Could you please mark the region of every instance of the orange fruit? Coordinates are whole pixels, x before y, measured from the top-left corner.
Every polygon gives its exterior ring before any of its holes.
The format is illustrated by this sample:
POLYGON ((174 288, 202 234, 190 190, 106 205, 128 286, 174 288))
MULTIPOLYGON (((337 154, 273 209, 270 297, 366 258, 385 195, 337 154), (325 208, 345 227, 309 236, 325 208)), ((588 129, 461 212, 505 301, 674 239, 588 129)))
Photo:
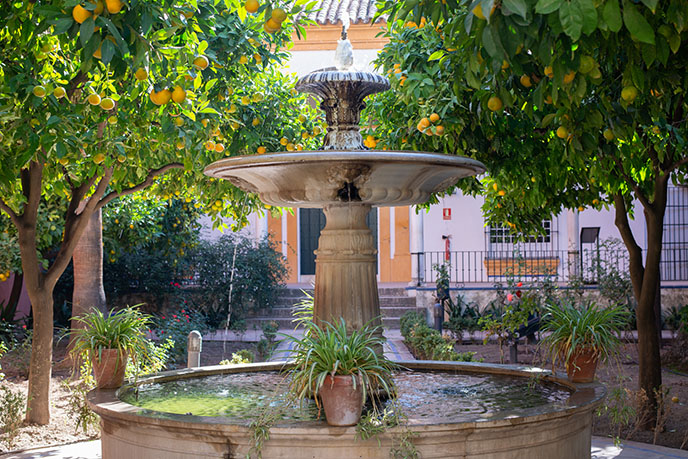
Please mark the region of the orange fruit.
POLYGON ((219 143, 215 144, 214 150, 217 152, 222 153, 225 149, 224 145, 222 143, 219 143))
POLYGON ((148 73, 145 68, 140 68, 135 71, 134 76, 138 81, 142 81, 147 79, 148 77, 148 73))
POLYGON ((544 69, 544 74, 549 78, 553 78, 554 75, 553 70, 551 66, 546 66, 544 69))
POLYGON ((526 88, 528 88, 532 87, 532 83, 530 77, 527 75, 522 75, 520 78, 520 84, 526 88))
POLYGON ((212 141, 210 140, 205 143, 205 148, 209 151, 211 151, 215 149, 215 143, 212 141))
POLYGON ((633 102, 637 96, 638 94, 638 89, 633 86, 627 86, 622 89, 621 94, 621 98, 625 101, 629 103, 633 102))
POLYGON ((281 24, 287 18, 287 14, 284 9, 280 8, 274 8, 272 12, 271 17, 276 23, 281 24))
POLYGON ((441 136, 443 135, 445 130, 443 126, 441 125, 437 125, 435 129, 435 134, 439 136, 441 136))
POLYGON ((418 130, 423 130, 430 126, 430 120, 427 118, 422 118, 417 125, 423 128, 418 130))
POLYGON ((262 146, 259 146, 257 149, 257 153, 260 154, 264 154, 266 151, 266 147, 262 146))
POLYGON ((502 100, 498 97, 497 96, 493 96, 488 99, 487 105, 489 109, 494 112, 501 110, 503 108, 503 104, 502 100))
POLYGON ((570 84, 575 78, 576 72, 574 71, 570 71, 566 73, 563 78, 563 83, 566 84, 570 84))
POLYGON ((113 99, 109 98, 103 98, 99 104, 102 109, 107 111, 111 110, 115 107, 115 103, 113 99))
POLYGON ((66 94, 66 92, 64 88, 59 86, 55 88, 53 92, 54 97, 59 98, 57 99, 64 97, 66 94))
POLYGON ((282 137, 280 140, 280 144, 284 146, 285 146, 289 143, 287 138, 286 137, 282 137))
POLYGON ((203 70, 207 68, 209 64, 207 57, 203 56, 199 56, 194 59, 193 64, 196 67, 201 70, 203 70))
POLYGON ((281 27, 280 23, 271 18, 269 19, 268 19, 265 25, 271 29, 273 29, 276 31, 281 27))
POLYGON ((254 126, 258 126, 260 123, 260 119, 258 118, 254 118, 252 121, 252 125, 254 126))
POLYGON ((174 124, 178 127, 179 127, 183 126, 184 122, 184 119, 182 117, 178 117, 174 120, 174 124))
POLYGON ((116 14, 120 12, 123 6, 123 4, 121 0, 106 0, 106 6, 108 10, 108 12, 112 14, 116 14))
MULTIPOLYGON (((104 5, 103 1, 99 0, 96 3, 95 1, 96 6, 94 10, 93 9, 93 14, 97 16, 98 15, 102 14, 104 10, 104 5)), ((94 3, 92 0, 91 3, 94 3)))
POLYGON ((185 144, 183 140, 178 140, 176 143, 176 148, 179 150, 181 150, 185 148, 185 144))
POLYGON ((604 130, 603 133, 604 138, 608 141, 610 141, 614 140, 615 136, 613 132, 610 128, 608 128, 604 130))
POLYGON ((163 90, 157 93, 159 98, 160 104, 161 105, 163 105, 169 103, 171 99, 172 95, 171 91, 168 89, 163 89, 163 90))
POLYGON ((172 100, 176 103, 182 103, 186 98, 186 93, 184 89, 179 86, 175 86, 174 90, 172 92, 171 96, 172 100))
POLYGON ((101 102, 101 98, 98 94, 92 93, 94 94, 90 94, 87 99, 89 103, 89 104, 94 105, 92 106, 99 105, 101 102))
POLYGON ((562 138, 560 139, 565 139, 569 136, 569 132, 567 128, 563 126, 561 126, 557 129, 556 133, 557 137, 562 138))
POLYGON ((96 51, 93 53, 93 57, 97 59, 101 59, 102 57, 102 52, 101 50, 102 46, 102 42, 98 47, 96 51))
POLYGON ((98 153, 93 157, 93 161, 97 164, 98 164, 102 163, 105 159, 105 155, 102 153, 98 153))
POLYGON ((73 8, 72 13, 73 18, 77 23, 81 24, 93 14, 80 5, 77 5, 73 8))
POLYGON ((239 62, 240 64, 244 65, 248 63, 248 59, 247 57, 242 55, 241 57, 240 55, 239 62))
POLYGON ((41 98, 45 97, 47 93, 46 88, 43 86, 39 85, 34 87, 32 91, 35 96, 41 98))
POLYGON ((250 13, 254 13, 259 9, 260 5, 258 1, 256 0, 247 0, 244 5, 245 9, 250 13))
POLYGON ((429 117, 430 122, 434 123, 438 121, 439 121, 440 118, 438 114, 436 113, 432 113, 429 117))

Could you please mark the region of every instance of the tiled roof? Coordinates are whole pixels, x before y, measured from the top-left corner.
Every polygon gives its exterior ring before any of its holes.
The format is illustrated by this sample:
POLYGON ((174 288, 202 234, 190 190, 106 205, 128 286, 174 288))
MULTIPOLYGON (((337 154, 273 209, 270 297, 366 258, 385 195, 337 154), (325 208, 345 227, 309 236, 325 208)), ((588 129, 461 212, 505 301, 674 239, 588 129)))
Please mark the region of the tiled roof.
POLYGON ((375 0, 317 0, 314 11, 307 15, 308 18, 322 25, 340 23, 343 12, 348 11, 350 19, 352 23, 370 23, 375 15, 377 11, 375 0))

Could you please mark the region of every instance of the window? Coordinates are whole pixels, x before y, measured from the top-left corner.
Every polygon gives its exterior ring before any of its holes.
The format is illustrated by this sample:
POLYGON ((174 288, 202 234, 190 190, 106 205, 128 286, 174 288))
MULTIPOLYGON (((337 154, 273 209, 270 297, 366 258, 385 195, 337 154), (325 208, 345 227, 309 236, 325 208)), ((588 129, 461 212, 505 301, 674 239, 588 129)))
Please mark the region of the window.
POLYGON ((488 226, 486 230, 486 246, 487 251, 491 256, 499 254, 508 255, 519 254, 527 258, 528 254, 533 252, 552 251, 557 249, 556 242, 556 219, 551 219, 542 221, 543 233, 537 235, 524 237, 512 233, 508 227, 504 226, 488 226))

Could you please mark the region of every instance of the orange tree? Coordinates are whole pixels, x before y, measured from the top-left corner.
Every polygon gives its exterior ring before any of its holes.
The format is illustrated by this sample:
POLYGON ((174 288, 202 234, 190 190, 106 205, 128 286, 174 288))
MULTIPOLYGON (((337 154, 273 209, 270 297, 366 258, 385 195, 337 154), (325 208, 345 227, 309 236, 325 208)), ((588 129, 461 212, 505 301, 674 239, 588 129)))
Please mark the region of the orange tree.
MULTIPOLYGON (((574 0, 486 0, 426 2, 385 2, 380 11, 391 15, 391 40, 378 61, 392 75, 397 95, 382 95, 372 113, 381 126, 375 132, 393 147, 412 145, 475 157, 487 164, 490 176, 485 181, 485 213, 489 220, 507 224, 515 231, 536 230, 541 219, 565 209, 611 206, 615 209, 615 221, 630 256, 630 274, 637 306, 640 386, 652 401, 661 382, 658 330, 658 301, 663 224, 669 182, 686 183, 686 86, 688 4, 682 1, 574 0), (646 220, 647 250, 643 252, 629 224, 637 200, 646 220), (403 110, 388 109, 390 104, 400 108, 410 104, 411 115, 402 116, 403 110), (428 117, 434 112, 440 117, 433 123, 428 117), (376 116, 386 104, 385 116, 376 116)), ((459 184, 475 192, 475 181, 459 184)))
POLYGON ((285 86, 286 80, 272 68, 287 56, 280 51, 295 26, 276 5, 251 3, 250 13, 237 2, 155 0, 151 1, 55 1, 10 2, 0 13, 0 123, 0 199, 2 242, 9 250, 0 259, 0 273, 21 269, 32 305, 34 328, 26 420, 33 423, 48 424, 53 327, 52 293, 91 217, 113 200, 149 187, 160 196, 192 194, 214 217, 232 216, 242 225, 248 209, 258 207, 259 201, 224 182, 208 181, 202 174, 203 166, 226 155, 264 151, 261 147, 279 146, 284 133, 312 128, 312 117, 298 119, 298 113, 310 114, 308 106, 285 86))

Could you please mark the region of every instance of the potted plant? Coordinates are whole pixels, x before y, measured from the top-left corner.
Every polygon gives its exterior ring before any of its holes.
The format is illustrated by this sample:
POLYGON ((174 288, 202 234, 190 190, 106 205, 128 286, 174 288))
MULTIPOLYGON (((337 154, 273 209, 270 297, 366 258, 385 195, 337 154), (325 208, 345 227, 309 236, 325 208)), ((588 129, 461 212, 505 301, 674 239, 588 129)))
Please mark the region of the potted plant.
POLYGON ((570 381, 576 383, 585 383, 593 381, 597 363, 601 361, 606 361, 617 353, 621 342, 618 335, 628 324, 629 314, 626 308, 620 305, 602 307, 592 302, 579 306, 567 302, 560 304, 555 304, 546 307, 546 314, 543 319, 542 331, 544 335, 543 342, 555 365, 557 360, 563 360, 570 381))
POLYGON ((148 327, 151 317, 138 310, 136 305, 107 315, 97 310, 74 318, 82 327, 76 329, 71 332, 71 353, 78 362, 84 355, 90 361, 98 389, 110 389, 120 387, 123 383, 128 357, 134 360, 147 357, 149 351, 148 342, 144 332, 148 327))
POLYGON ((345 322, 342 318, 337 324, 324 323, 322 328, 312 322, 307 323, 303 338, 286 336, 287 340, 293 341, 295 345, 291 353, 293 364, 290 370, 290 392, 299 400, 313 397, 319 410, 324 409, 327 423, 334 426, 348 426, 357 424, 361 416, 362 408, 368 396, 374 401, 378 392, 393 394, 393 384, 391 376, 394 364, 382 355, 383 338, 379 327, 366 326, 359 330, 347 331, 345 322))

